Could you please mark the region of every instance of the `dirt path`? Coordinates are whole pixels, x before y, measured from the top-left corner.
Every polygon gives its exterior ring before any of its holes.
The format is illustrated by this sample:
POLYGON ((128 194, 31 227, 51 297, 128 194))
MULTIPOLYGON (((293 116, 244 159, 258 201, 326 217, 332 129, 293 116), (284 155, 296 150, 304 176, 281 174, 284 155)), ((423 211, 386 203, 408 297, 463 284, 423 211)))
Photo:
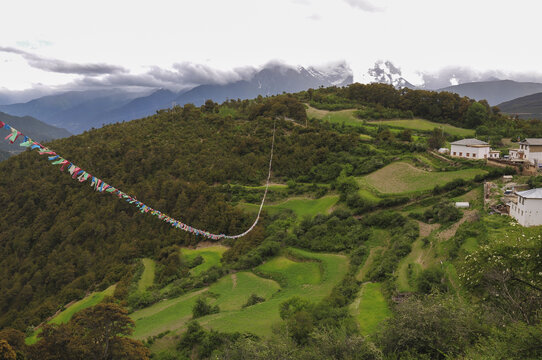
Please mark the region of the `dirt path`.
POLYGON ((421 221, 417 221, 417 222, 419 226, 419 236, 422 238, 424 238, 430 235, 432 231, 438 229, 440 226, 440 224, 428 224, 421 221))
POLYGON ((456 234, 457 230, 461 224, 462 225, 465 221, 473 221, 477 216, 477 211, 475 210, 466 210, 463 216, 459 221, 455 223, 449 228, 445 230, 438 234, 439 241, 440 240, 448 240, 456 234))
POLYGON ((237 274, 233 273, 231 277, 232 281, 232 289, 235 289, 237 285, 237 274))

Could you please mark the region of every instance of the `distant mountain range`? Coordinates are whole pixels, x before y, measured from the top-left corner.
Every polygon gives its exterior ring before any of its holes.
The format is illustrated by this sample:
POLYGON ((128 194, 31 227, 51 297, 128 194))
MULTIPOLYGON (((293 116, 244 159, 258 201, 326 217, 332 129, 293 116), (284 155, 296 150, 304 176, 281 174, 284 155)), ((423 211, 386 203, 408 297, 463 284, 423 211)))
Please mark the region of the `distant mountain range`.
MULTIPOLYGON (((45 142, 56 139, 71 136, 71 133, 64 129, 51 126, 30 116, 20 117, 10 115, 0 112, 0 120, 12 126, 34 140, 40 142, 45 142)), ((0 161, 4 160, 8 157, 19 153, 25 150, 25 148, 19 146, 15 146, 1 139, 0 144, 0 161)), ((4 129, 0 129, 1 134, 8 134, 4 129)))
POLYGON ((474 82, 461 84, 440 89, 437 91, 446 91, 456 93, 462 96, 466 96, 477 100, 481 100, 485 99, 492 106, 524 96, 542 92, 542 83, 524 82, 518 82, 510 80, 496 80, 494 81, 474 82))
POLYGON ((504 102, 498 105, 502 112, 507 113, 511 115, 516 115, 520 118, 527 119, 542 119, 542 92, 518 98, 510 101, 504 102))
POLYGON ((220 103, 228 99, 251 99, 260 95, 265 96, 275 95, 284 92, 295 92, 322 86, 343 86, 353 83, 352 71, 347 64, 341 64, 322 72, 312 67, 306 68, 300 67, 294 68, 283 65, 270 65, 257 72, 249 79, 221 85, 217 84, 201 85, 185 92, 176 92, 165 89, 161 89, 145 94, 129 92, 118 89, 99 91, 75 91, 43 97, 23 103, 0 106, 0 111, 19 116, 29 115, 40 119, 52 125, 65 128, 74 133, 79 133, 94 127, 100 127, 104 124, 126 121, 151 115, 160 109, 169 108, 174 104, 181 105, 192 103, 200 107, 208 98, 220 103))

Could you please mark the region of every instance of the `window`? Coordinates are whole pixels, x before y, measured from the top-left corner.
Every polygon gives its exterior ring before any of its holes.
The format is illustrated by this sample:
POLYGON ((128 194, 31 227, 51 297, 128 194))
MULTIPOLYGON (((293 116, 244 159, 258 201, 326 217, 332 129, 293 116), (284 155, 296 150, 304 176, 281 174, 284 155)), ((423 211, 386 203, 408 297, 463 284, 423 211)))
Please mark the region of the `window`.
POLYGON ((466 153, 466 157, 469 157, 469 153, 466 153))
POLYGON ((459 152, 459 156, 462 156, 462 152, 459 152))
POLYGON ((453 152, 454 157, 456 154, 456 152, 453 152))

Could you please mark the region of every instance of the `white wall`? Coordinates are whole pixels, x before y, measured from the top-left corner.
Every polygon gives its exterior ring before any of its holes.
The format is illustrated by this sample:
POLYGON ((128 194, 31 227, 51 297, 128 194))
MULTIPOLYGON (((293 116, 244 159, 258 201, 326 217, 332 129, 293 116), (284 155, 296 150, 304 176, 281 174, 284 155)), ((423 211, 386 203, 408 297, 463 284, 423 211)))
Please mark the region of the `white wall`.
POLYGON ((487 158, 489 157, 490 146, 480 147, 473 147, 462 145, 451 145, 451 150, 449 155, 459 157, 470 159, 477 159, 475 160, 487 158), (474 158, 473 154, 477 154, 474 158), (469 156, 466 155, 469 154, 469 156))
POLYGON ((542 199, 529 199, 518 196, 518 204, 511 204, 510 211, 510 216, 514 217, 518 222, 520 224, 525 227, 542 225, 542 199))

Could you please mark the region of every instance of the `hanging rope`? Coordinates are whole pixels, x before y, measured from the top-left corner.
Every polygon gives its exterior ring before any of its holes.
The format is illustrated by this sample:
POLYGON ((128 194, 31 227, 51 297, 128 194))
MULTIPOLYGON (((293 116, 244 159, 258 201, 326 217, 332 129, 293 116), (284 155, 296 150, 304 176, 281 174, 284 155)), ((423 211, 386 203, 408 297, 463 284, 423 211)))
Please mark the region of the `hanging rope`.
POLYGON ((271 149, 267 179, 264 193, 257 216, 253 224, 243 233, 236 235, 214 234, 188 225, 144 204, 133 197, 93 176, 84 170, 63 158, 55 152, 29 138, 19 131, 4 122, 0 121, 0 129, 3 127, 11 133, 4 138, 12 144, 20 137, 23 136, 23 141, 18 145, 38 151, 40 155, 49 154, 48 159, 52 165, 61 165, 60 170, 63 171, 66 167, 73 179, 78 179, 80 183, 91 179, 91 186, 97 191, 103 193, 109 193, 117 196, 121 199, 125 199, 129 203, 134 205, 139 209, 141 213, 149 213, 170 224, 171 226, 196 235, 200 235, 214 240, 218 240, 223 238, 236 239, 244 236, 251 232, 258 223, 266 198, 270 182, 274 149, 276 128, 276 119, 274 120, 271 149))

